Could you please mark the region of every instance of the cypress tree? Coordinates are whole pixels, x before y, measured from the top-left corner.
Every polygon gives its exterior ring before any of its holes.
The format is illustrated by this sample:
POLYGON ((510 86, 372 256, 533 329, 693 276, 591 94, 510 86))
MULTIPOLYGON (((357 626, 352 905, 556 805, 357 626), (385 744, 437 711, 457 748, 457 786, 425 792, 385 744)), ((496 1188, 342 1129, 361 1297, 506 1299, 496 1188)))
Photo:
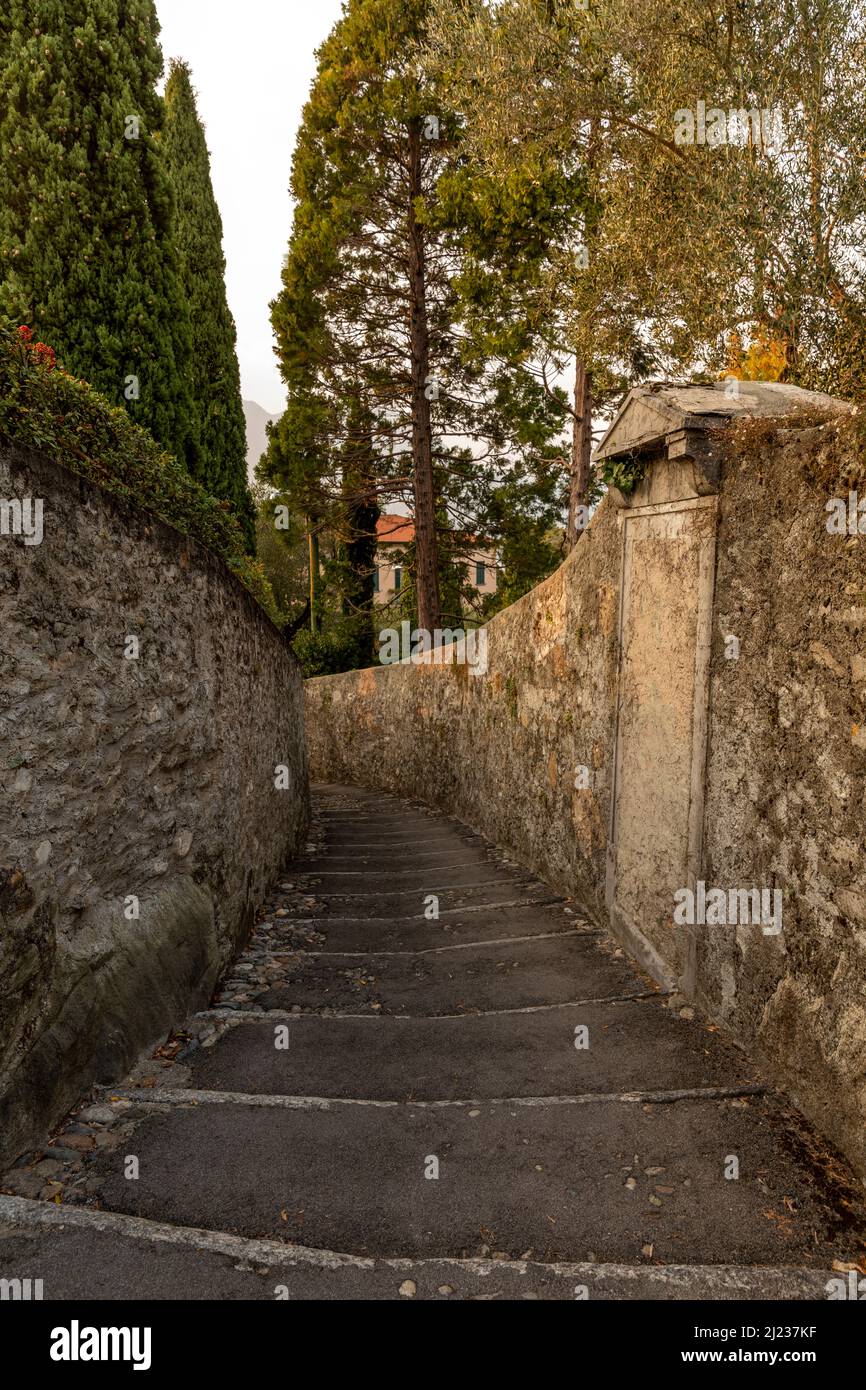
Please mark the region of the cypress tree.
POLYGON ((166 116, 160 143, 174 191, 177 209, 175 238, 181 258, 182 281, 191 316, 193 345, 192 386, 200 430, 201 480, 209 492, 230 502, 245 530, 250 549, 254 549, 255 513, 247 481, 246 460, 246 434, 237 357, 235 324, 227 303, 221 217, 213 192, 205 133, 198 115, 189 67, 185 63, 174 61, 165 90, 166 116))
POLYGON ((191 331, 173 238, 173 197, 155 138, 164 108, 154 86, 162 71, 155 0, 4 0, 0 22, 0 314, 12 323, 26 324, 55 348, 66 370, 89 381, 112 402, 120 404, 195 473, 197 469, 197 429, 190 385, 191 331))

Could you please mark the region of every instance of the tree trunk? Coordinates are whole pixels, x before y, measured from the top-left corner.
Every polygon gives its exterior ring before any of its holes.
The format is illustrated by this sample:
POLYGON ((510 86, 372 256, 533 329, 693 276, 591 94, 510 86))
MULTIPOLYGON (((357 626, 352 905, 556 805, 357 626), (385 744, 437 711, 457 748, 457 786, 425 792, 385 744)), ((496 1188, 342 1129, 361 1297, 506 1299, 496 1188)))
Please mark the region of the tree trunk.
MULTIPOLYGON (((591 469, 592 429, 591 398, 592 378, 583 361, 578 356, 575 362, 574 417, 572 444, 572 458, 568 516, 566 531, 566 551, 571 551, 586 525, 579 525, 579 506, 588 507, 591 469)), ((590 123, 586 153, 586 167, 593 178, 598 159, 600 135, 598 121, 594 116, 590 123)), ((588 248, 592 230, 585 220, 584 239, 588 248)))
POLYGON ((566 532, 566 548, 570 551, 576 543, 584 527, 580 522, 578 508, 589 506, 590 463, 592 440, 591 393, 592 377, 581 360, 577 359, 575 368, 574 413, 571 471, 568 517, 566 532))
POLYGON ((349 438, 343 473, 343 486, 345 497, 345 518, 348 534, 344 549, 349 573, 345 576, 342 604, 343 615, 350 619, 355 631, 355 659, 360 667, 372 665, 375 658, 373 619, 375 598, 374 577, 377 549, 377 523, 381 514, 377 492, 377 482, 370 414, 364 405, 356 401, 350 409, 349 438))
POLYGON ((314 529, 314 523, 312 518, 308 518, 309 564, 309 597, 310 619, 310 631, 314 634, 318 632, 318 600, 319 578, 319 538, 314 529))
POLYGON ((411 401, 415 543, 415 576, 419 627, 432 634, 441 624, 441 601, 439 585, 430 401, 426 393, 429 371, 429 332, 426 304, 426 274, 424 232, 417 219, 414 201, 422 196, 421 163, 421 122, 417 118, 409 121, 409 170, 408 245, 410 310, 411 401))

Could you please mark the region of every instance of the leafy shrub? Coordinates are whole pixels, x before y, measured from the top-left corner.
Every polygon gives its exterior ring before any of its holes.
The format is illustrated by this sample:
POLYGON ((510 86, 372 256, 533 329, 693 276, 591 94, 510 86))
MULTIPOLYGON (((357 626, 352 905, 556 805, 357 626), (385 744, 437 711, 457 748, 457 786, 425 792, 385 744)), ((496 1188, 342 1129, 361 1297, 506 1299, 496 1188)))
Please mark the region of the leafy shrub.
POLYGON ((300 663, 305 678, 334 674, 355 669, 369 664, 369 656, 364 660, 357 626, 345 620, 334 628, 314 634, 307 629, 302 629, 293 640, 293 649, 300 663))
POLYGON ((228 503, 211 497, 170 454, 166 453, 144 428, 134 423, 124 409, 112 406, 89 385, 61 370, 50 347, 33 340, 32 330, 24 326, 16 331, 0 324, 0 434, 9 441, 48 453, 72 472, 88 478, 109 493, 129 501, 205 545, 228 565, 275 623, 280 624, 280 614, 263 567, 245 553, 245 536, 228 503))

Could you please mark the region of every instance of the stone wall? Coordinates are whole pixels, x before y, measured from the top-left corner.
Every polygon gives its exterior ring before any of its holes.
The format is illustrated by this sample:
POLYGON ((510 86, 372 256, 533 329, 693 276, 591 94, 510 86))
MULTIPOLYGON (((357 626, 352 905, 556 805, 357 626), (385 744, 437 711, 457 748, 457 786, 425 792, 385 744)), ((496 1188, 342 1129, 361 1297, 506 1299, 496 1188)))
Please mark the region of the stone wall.
MULTIPOLYGON (((698 659, 683 685, 681 652, 667 639, 687 575, 656 535, 636 536, 652 559, 659 604, 637 585, 634 602, 644 656, 654 632, 658 646, 634 698, 665 717, 695 708, 691 763, 676 775, 699 780, 686 801, 680 860, 667 870, 665 919, 636 920, 612 910, 612 804, 617 783, 617 728, 622 739, 620 605, 626 499, 611 491, 570 557, 553 576, 488 624, 488 670, 475 676, 466 665, 400 664, 306 682, 308 743, 315 779, 355 782, 420 798, 464 820, 563 891, 574 895, 666 985, 691 999, 762 1060, 814 1122, 866 1173, 866 866, 863 855, 866 796, 866 537, 828 535, 826 501, 866 482, 855 419, 840 424, 784 429, 765 421, 736 425, 725 444, 710 497, 694 499, 705 529, 712 515, 716 532, 709 574, 694 583, 708 597, 705 635, 700 614, 679 624, 680 637, 692 622, 698 659), (711 886, 782 889, 785 926, 776 936, 755 925, 674 926, 674 892, 699 878, 711 886)), ((631 833, 640 868, 641 816, 651 839, 679 753, 646 736, 652 722, 634 722, 631 781, 659 794, 633 798, 631 833)), ((684 491, 709 492, 703 479, 689 489, 672 465, 651 471, 631 502, 648 516, 684 491)), ((647 852, 647 884, 666 884, 647 852)), ((699 545, 681 551, 697 576, 699 545)))
POLYGON ((139 1051, 207 1002, 219 974, 244 940, 268 882, 302 842, 309 816, 299 668, 284 639, 223 563, 197 543, 33 452, 0 447, 0 498, 43 498, 45 538, 35 546, 12 534, 0 535, 0 716, 4 770, 0 802, 0 1154, 6 1160, 37 1140, 92 1082, 117 1080, 139 1051), (276 789, 275 768, 285 766, 288 789, 276 789))
POLYGON ((855 421, 766 437, 763 431, 743 425, 723 484, 717 559, 705 824, 705 873, 708 883, 747 881, 777 886, 783 891, 783 931, 777 936, 736 929, 704 932, 698 941, 696 985, 702 1005, 728 1029, 767 1060, 797 1103, 866 1172, 866 619, 866 535, 828 535, 826 501, 855 489, 866 499, 864 439, 855 421), (737 636, 741 653, 736 661, 725 657, 725 635, 737 636))

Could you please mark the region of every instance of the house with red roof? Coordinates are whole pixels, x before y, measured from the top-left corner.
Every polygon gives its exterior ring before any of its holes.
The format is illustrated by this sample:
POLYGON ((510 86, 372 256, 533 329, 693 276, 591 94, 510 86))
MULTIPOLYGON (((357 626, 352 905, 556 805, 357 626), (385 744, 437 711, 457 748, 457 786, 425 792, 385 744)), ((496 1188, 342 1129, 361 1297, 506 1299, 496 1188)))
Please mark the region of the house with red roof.
MULTIPOLYGON (((393 513, 383 513, 377 523, 377 542, 376 565, 374 572, 374 602, 381 606, 393 601, 400 591, 404 581, 404 573, 400 555, 414 540, 415 529, 413 518, 393 513)), ((497 590, 497 558, 494 549, 482 544, 475 548, 474 537, 469 537, 473 544, 466 561, 468 583, 482 598, 497 590)))

